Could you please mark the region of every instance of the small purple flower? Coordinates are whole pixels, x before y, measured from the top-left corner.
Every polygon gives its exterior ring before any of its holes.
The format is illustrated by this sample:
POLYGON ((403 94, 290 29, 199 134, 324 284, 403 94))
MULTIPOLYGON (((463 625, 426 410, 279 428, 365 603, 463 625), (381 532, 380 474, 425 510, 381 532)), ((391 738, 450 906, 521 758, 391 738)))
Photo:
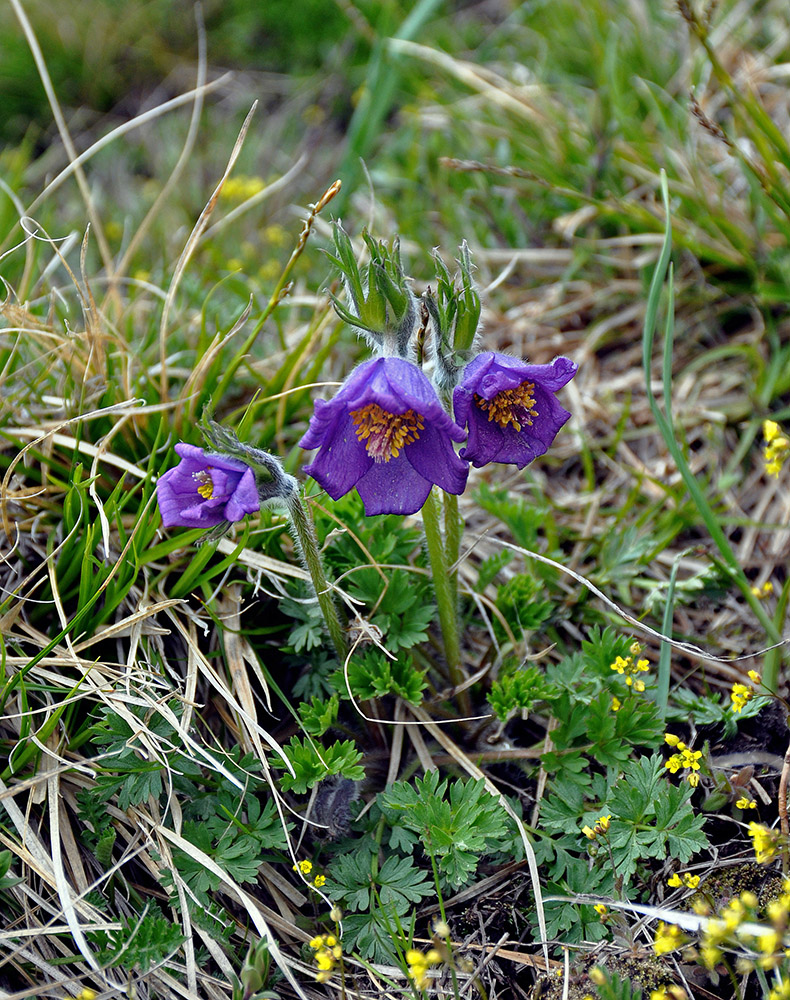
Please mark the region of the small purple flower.
POLYGON ((163 524, 168 527, 175 526, 207 528, 241 520, 245 515, 260 510, 260 502, 253 470, 243 462, 234 458, 205 452, 202 448, 184 443, 175 444, 175 450, 181 459, 179 464, 162 475, 157 482, 157 497, 163 524))
POLYGON ((434 483, 453 495, 464 492, 469 466, 456 455, 451 441, 463 441, 465 434, 444 410, 430 382, 417 366, 398 357, 382 357, 362 363, 349 377, 333 399, 327 402, 317 400, 309 428, 299 445, 306 449, 320 448, 313 462, 304 468, 336 501, 356 486, 367 515, 390 513, 412 514, 423 506, 434 483))
POLYGON ((456 420, 462 426, 468 426, 469 437, 466 447, 460 451, 460 456, 479 468, 491 462, 512 464, 522 469, 535 458, 545 453, 570 415, 556 400, 555 393, 572 379, 578 366, 567 357, 559 357, 549 364, 533 365, 501 353, 485 352, 476 356, 465 368, 460 383, 454 390, 453 401, 456 420))

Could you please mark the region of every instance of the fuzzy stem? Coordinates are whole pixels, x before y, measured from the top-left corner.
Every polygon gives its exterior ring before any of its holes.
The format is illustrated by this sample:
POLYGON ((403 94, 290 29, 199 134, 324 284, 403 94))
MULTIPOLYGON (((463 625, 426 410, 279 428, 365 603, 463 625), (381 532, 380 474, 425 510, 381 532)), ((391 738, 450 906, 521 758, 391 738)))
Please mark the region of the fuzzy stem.
POLYGON ((441 533, 438 501, 432 490, 422 510, 422 517, 438 612, 450 682, 455 686, 459 686, 463 681, 464 677, 461 667, 461 659, 457 610, 454 596, 455 588, 449 576, 447 559, 441 533))
POLYGON ((445 493, 443 498, 444 502, 444 525, 446 548, 446 556, 451 583, 453 590, 453 598, 456 609, 458 608, 458 563, 460 552, 462 529, 462 523, 460 517, 458 499, 456 495, 445 493))
POLYGON ((305 565, 311 577, 318 602, 335 650, 341 662, 345 660, 348 651, 343 626, 328 583, 326 578, 313 522, 308 510, 300 498, 298 492, 294 491, 286 500, 291 525, 305 565))

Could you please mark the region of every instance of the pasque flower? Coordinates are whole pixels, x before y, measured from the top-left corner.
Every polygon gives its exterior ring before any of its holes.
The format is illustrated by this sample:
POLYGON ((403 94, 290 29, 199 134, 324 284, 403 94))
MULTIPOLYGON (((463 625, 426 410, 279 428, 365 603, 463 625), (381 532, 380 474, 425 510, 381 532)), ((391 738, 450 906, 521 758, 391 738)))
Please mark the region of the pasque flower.
POLYGON ((547 451, 558 432, 571 415, 556 400, 555 393, 571 380, 577 371, 577 364, 565 357, 558 357, 549 364, 533 365, 502 353, 484 352, 479 354, 467 365, 453 394, 454 414, 459 425, 468 427, 469 435, 467 445, 459 454, 478 468, 490 462, 513 464, 521 469, 547 451))
POLYGON ((444 410, 432 385, 419 368, 405 359, 388 356, 364 362, 353 372, 331 401, 317 401, 308 431, 299 443, 306 449, 318 448, 319 452, 304 471, 315 479, 333 499, 338 499, 356 487, 368 515, 390 513, 411 514, 422 508, 433 484, 456 496, 464 491, 469 466, 456 455, 452 442, 464 440, 465 434, 444 410))
POLYGON ((181 460, 179 464, 162 475, 157 482, 157 498, 163 523, 167 527, 178 526, 196 528, 210 528, 226 522, 235 522, 260 509, 260 501, 253 470, 243 462, 232 457, 206 452, 202 448, 185 443, 177 443, 174 448, 181 460))

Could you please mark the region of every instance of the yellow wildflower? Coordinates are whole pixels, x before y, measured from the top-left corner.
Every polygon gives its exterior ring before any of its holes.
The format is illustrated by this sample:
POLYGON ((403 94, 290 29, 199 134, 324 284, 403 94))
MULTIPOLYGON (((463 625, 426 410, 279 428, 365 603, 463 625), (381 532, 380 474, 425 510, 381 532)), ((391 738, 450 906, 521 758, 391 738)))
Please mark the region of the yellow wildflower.
POLYGON ((758 671, 754 670, 749 670, 747 675, 753 683, 758 685, 762 683, 761 675, 758 671))
POLYGON ((321 888, 325 885, 326 881, 326 875, 316 875, 313 881, 313 885, 317 888, 321 888))
POLYGON ((99 995, 92 988, 85 987, 76 996, 75 1000, 94 1000, 99 995))
POLYGON ((227 200, 236 201, 244 201, 263 191, 266 185, 262 178, 245 176, 229 177, 225 182, 220 193, 220 197, 227 200))
POLYGON ((657 928, 653 946, 656 957, 677 949, 684 943, 685 938, 679 927, 660 921, 657 928))
POLYGON ((783 435, 779 426, 776 422, 767 419, 763 424, 763 433, 766 443, 763 454, 766 473, 777 477, 790 451, 790 439, 783 435))
POLYGON ((670 773, 675 774, 682 766, 682 761, 680 755, 674 754, 669 757, 665 763, 665 767, 670 770, 670 773))
POLYGON ((771 860, 776 854, 779 848, 777 835, 774 831, 763 825, 754 822, 750 822, 748 828, 748 834, 752 838, 755 855, 755 859, 758 864, 764 863, 771 860))
POLYGON ((622 706, 622 702, 615 696, 613 696, 611 706, 612 711, 618 712, 622 706))
POLYGON ((309 875, 312 870, 313 866, 311 861, 305 859, 300 861, 292 866, 293 870, 300 872, 305 875, 309 875))
POLYGON ((697 889, 701 878, 688 872, 686 872, 681 875, 674 873, 668 880, 667 884, 672 888, 683 886, 692 889, 697 889))
POLYGON ((428 970, 431 965, 439 964, 443 959, 438 949, 430 949, 425 954, 415 949, 411 949, 406 952, 406 960, 409 967, 407 973, 418 989, 425 989, 429 981, 428 970))
POLYGON ((598 903, 600 904, 594 904, 593 908, 598 915, 603 918, 608 914, 608 910, 607 905, 598 903))
POLYGON ((735 801, 735 807, 743 810, 748 809, 753 809, 757 807, 757 802, 744 795, 735 801))
POLYGON ((722 951, 714 945, 705 943, 700 948, 700 954, 702 961, 706 968, 713 969, 722 957, 722 951))
POLYGON ((753 696, 753 689, 749 686, 737 682, 733 684, 730 697, 732 702, 732 711, 736 713, 740 712, 746 704, 750 701, 753 696))
POLYGON ((327 982, 331 977, 335 966, 342 957, 342 948, 335 935, 326 933, 317 936, 310 940, 308 944, 316 953, 314 957, 317 969, 316 980, 321 983, 327 982))
POLYGON ((685 749, 685 744, 675 735, 667 732, 664 736, 665 743, 672 747, 682 750, 685 749))
POLYGON ((593 828, 592 829, 589 825, 585 825, 580 829, 584 836, 591 840, 596 840, 596 834, 593 828))
POLYGON ((631 654, 627 657, 617 656, 614 662, 609 667, 625 678, 626 685, 641 693, 645 688, 645 683, 642 679, 637 679, 632 675, 649 671, 649 660, 641 658, 634 662, 634 658, 638 656, 642 649, 641 645, 637 643, 631 643, 631 654))

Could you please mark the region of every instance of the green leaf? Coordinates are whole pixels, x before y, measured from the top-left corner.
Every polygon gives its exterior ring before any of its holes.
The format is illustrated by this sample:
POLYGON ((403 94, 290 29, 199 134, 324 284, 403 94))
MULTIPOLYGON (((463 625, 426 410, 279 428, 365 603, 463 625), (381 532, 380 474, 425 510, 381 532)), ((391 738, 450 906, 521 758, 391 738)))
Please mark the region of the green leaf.
POLYGON ((96 948, 98 958, 103 967, 114 967, 133 968, 145 973, 153 966, 162 962, 177 951, 185 939, 180 927, 159 914, 146 912, 139 918, 123 918, 119 930, 89 932, 88 936, 96 948))
MULTIPOLYGON (((361 780, 364 776, 364 770, 358 763, 362 755, 351 740, 338 742, 326 747, 319 746, 308 738, 302 740, 295 736, 283 748, 288 760, 293 768, 294 774, 286 773, 279 780, 283 790, 302 794, 328 775, 340 774, 354 781, 361 780)), ((285 764, 278 756, 272 760, 272 766, 277 769, 285 769, 285 764)))

